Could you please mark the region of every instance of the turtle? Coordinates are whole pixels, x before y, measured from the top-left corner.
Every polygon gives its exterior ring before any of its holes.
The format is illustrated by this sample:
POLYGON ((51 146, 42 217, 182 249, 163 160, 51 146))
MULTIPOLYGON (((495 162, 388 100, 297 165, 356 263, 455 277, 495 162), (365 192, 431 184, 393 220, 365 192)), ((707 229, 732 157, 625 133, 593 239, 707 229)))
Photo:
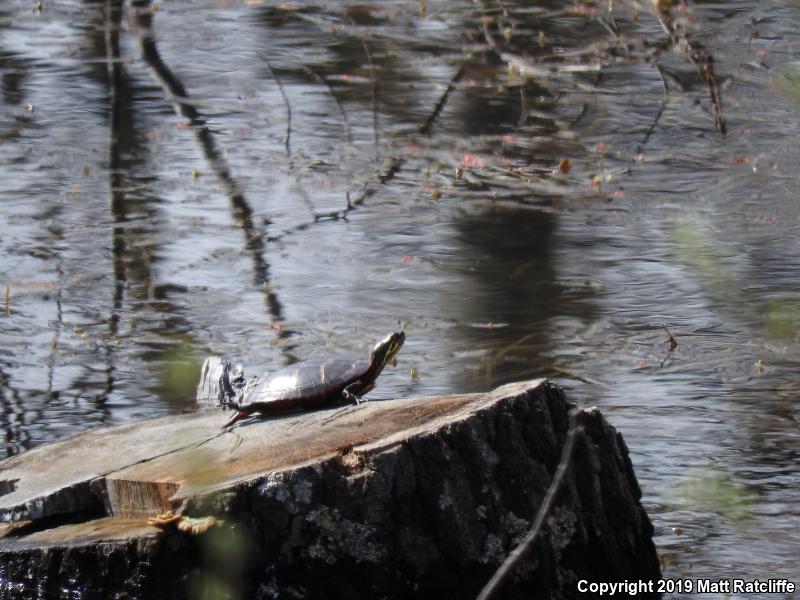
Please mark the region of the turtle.
POLYGON ((255 415, 266 417, 282 415, 349 403, 359 404, 362 397, 374 388, 378 377, 389 362, 393 362, 405 340, 405 332, 393 332, 375 345, 369 361, 342 359, 332 359, 297 363, 279 371, 268 375, 233 405, 236 412, 231 419, 222 427, 227 430, 239 420, 255 415))

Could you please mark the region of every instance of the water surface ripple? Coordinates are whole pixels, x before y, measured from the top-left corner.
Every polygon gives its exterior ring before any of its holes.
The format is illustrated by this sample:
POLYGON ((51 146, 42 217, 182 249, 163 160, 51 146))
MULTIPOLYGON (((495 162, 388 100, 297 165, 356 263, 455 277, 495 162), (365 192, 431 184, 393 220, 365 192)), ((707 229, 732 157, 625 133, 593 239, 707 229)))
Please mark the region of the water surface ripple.
POLYGON ((689 33, 713 54, 728 135, 716 131, 706 88, 686 55, 668 48, 656 16, 621 5, 507 3, 505 13, 490 3, 416 1, 275 8, 256 2, 162 2, 154 13, 109 3, 8 1, 0 12, 0 278, 4 293, 0 327, 0 422, 5 456, 93 427, 190 409, 199 363, 208 352, 231 357, 253 370, 271 370, 323 351, 362 356, 387 332, 405 326, 408 337, 397 368, 384 373, 372 398, 485 390, 513 380, 546 376, 558 381, 575 401, 597 406, 626 437, 668 578, 781 577, 796 580, 800 541, 800 433, 798 429, 800 305, 800 156, 796 151, 800 120, 800 13, 796 4, 777 1, 693 3, 684 16, 689 33), (537 60, 582 69, 528 74, 498 58, 499 47, 527 47, 537 60), (667 330, 679 344, 671 351, 667 330))

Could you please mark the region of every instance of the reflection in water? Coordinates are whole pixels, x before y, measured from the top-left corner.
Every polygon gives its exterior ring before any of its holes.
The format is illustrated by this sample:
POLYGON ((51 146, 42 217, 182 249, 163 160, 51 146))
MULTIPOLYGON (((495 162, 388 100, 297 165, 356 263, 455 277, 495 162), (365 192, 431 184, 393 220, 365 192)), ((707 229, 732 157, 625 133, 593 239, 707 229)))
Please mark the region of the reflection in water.
POLYGON ((7 454, 102 423, 122 421, 189 407, 196 347, 245 362, 249 374, 321 352, 365 356, 372 341, 406 321, 408 341, 397 369, 383 373, 375 398, 484 389, 514 379, 552 374, 577 401, 597 403, 626 436, 670 576, 796 574, 798 478, 798 241, 796 100, 773 84, 772 69, 797 57, 798 12, 775 3, 688 6, 687 31, 715 55, 730 131, 722 140, 707 107, 705 83, 685 56, 671 51, 656 16, 620 3, 594 14, 590 5, 506 3, 502 14, 474 3, 417 4, 277 7, 219 4, 136 3, 132 29, 146 63, 133 59, 118 0, 93 3, 46 3, 40 16, 22 5, 2 8, 0 47, 0 282, 12 291, 7 314, 0 315, 0 420, 7 454), (210 165, 230 202, 221 206, 210 182, 190 175, 210 165), (359 210, 343 210, 348 195, 362 201, 359 210), (662 324, 675 336, 679 346, 671 351, 662 324), (518 57, 539 61, 526 74, 518 57), (172 123, 164 93, 182 120, 172 123), (769 13, 754 36, 753 17, 769 13))
POLYGON ((474 390, 488 389, 499 383, 541 375, 544 357, 539 354, 548 345, 547 322, 560 311, 560 291, 556 283, 552 252, 552 235, 555 224, 553 215, 530 210, 497 209, 460 219, 456 224, 466 272, 469 277, 470 290, 466 295, 469 301, 458 305, 462 312, 457 316, 461 322, 474 325, 464 331, 468 347, 492 349, 491 356, 482 363, 482 372, 472 374, 476 379, 468 386, 474 390))
POLYGON ((2 409, 4 439, 3 450, 6 455, 15 455, 28 447, 24 442, 24 430, 22 426, 26 410, 24 401, 19 391, 12 386, 9 378, 4 369, 0 367, 0 405, 2 409))
MULTIPOLYGON (((192 103, 183 85, 162 61, 157 49, 152 27, 153 23, 153 7, 150 0, 135 0, 130 4, 133 11, 132 20, 135 24, 137 36, 143 58, 150 69, 152 76, 161 86, 172 102, 176 113, 188 119, 209 163, 226 190, 232 205, 234 217, 244 233, 246 241, 246 249, 250 252, 254 267, 255 284, 262 286, 266 305, 274 322, 279 323, 281 319, 281 307, 276 294, 270 288, 268 264, 264 258, 265 251, 262 234, 255 226, 253 220, 253 212, 231 172, 227 162, 217 146, 213 134, 200 114, 192 103)), ((280 338, 289 335, 290 331, 284 328, 278 328, 280 338)))
MULTIPOLYGON (((484 390, 511 381, 562 374, 568 365, 559 365, 553 360, 551 350, 555 344, 552 323, 563 319, 578 318, 589 321, 595 319, 592 299, 595 293, 591 286, 569 284, 562 279, 556 269, 557 258, 554 254, 557 218, 549 212, 516 208, 496 208, 460 218, 455 223, 460 254, 457 268, 465 279, 466 290, 462 288, 457 293, 466 299, 459 302, 450 297, 451 306, 458 311, 452 315, 466 326, 459 329, 466 348, 487 350, 479 366, 467 371, 469 390, 484 390)), ((465 385, 462 378, 457 385, 465 385)))
MULTIPOLYGON (((104 45, 110 106, 110 142, 109 146, 110 190, 110 207, 113 220, 112 237, 112 255, 114 279, 112 309, 109 321, 109 340, 118 340, 119 324, 123 308, 125 283, 128 279, 125 263, 129 250, 125 240, 125 223, 127 219, 125 192, 128 186, 126 176, 132 165, 125 160, 125 151, 136 157, 136 138, 131 115, 131 92, 127 76, 121 61, 119 36, 122 13, 122 0, 106 2, 104 14, 105 20, 104 26, 95 31, 104 31, 104 45)), ((114 353, 112 344, 108 344, 106 348, 108 362, 106 395, 112 392, 114 381, 114 353)))
POLYGON ((8 55, 0 57, 0 64, 2 64, 3 72, 0 78, 0 88, 2 91, 2 97, 3 103, 9 106, 17 106, 22 103, 24 96, 22 89, 27 74, 21 62, 16 60, 13 56, 8 55))

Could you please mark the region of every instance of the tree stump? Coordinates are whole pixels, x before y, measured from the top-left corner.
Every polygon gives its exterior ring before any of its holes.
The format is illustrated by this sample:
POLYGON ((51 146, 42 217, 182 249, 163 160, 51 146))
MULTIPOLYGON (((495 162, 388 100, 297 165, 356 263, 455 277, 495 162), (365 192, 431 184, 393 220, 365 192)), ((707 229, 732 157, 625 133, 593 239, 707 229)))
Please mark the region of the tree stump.
MULTIPOLYGON (((228 415, 219 410, 167 417, 87 432, 0 462, 0 598, 80 597, 85 598, 199 598, 203 593, 222 598, 473 598, 529 529, 556 470, 567 434, 570 405, 556 386, 542 380, 506 385, 490 393, 393 400, 257 421, 221 431, 228 415), (148 518, 169 510, 181 517, 172 523, 148 524, 148 518)), ((584 434, 578 439, 563 488, 534 547, 504 588, 502 598, 567 598, 577 595, 577 581, 655 580, 660 576, 650 522, 640 503, 640 493, 623 439, 595 408, 583 411, 584 434)))

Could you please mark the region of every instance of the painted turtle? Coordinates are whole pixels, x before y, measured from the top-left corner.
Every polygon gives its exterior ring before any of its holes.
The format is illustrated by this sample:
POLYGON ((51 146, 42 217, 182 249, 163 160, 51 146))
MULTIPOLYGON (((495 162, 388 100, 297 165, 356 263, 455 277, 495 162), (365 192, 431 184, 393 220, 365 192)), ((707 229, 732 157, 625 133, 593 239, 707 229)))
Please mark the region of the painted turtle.
POLYGON ((268 376, 245 395, 243 399, 233 405, 237 412, 223 427, 228 428, 241 419, 257 414, 261 416, 273 416, 315 409, 350 402, 358 404, 360 398, 375 387, 375 381, 387 364, 395 359, 406 338, 403 331, 390 334, 375 345, 369 362, 335 359, 319 362, 313 361, 295 364, 268 376))

